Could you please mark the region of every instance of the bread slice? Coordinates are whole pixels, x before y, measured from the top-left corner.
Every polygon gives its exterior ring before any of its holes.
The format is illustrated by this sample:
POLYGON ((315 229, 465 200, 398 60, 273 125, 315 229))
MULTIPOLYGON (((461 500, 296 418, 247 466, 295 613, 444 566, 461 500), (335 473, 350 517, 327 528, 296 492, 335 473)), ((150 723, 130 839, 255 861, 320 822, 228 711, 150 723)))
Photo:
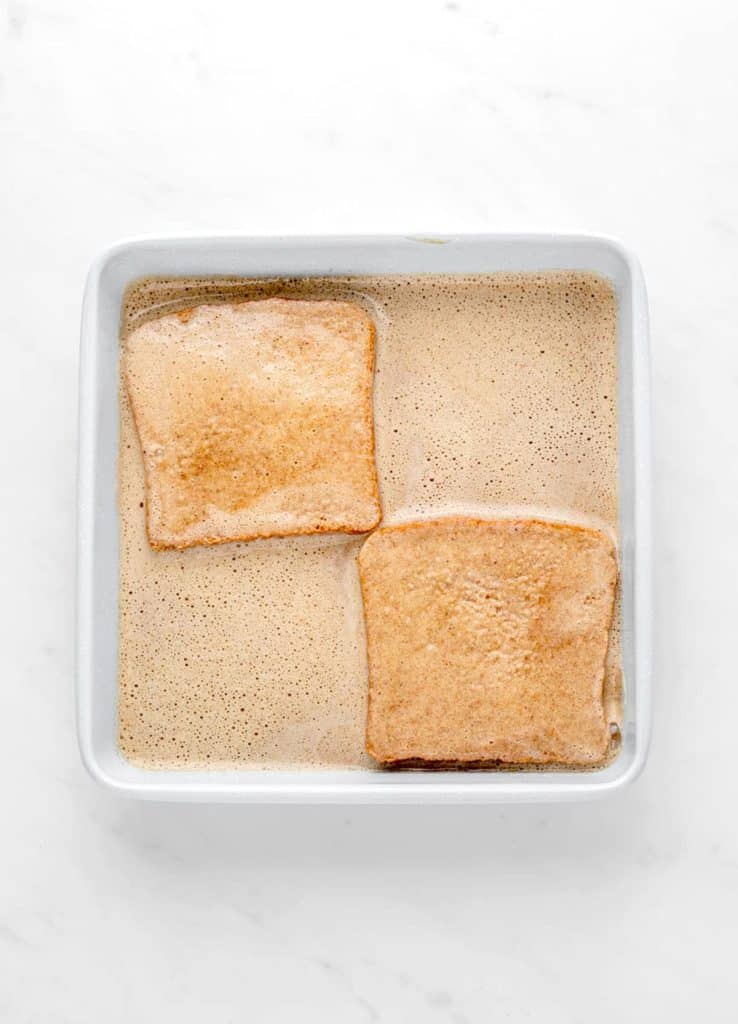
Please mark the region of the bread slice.
POLYGON ((146 480, 148 538, 153 548, 177 548, 264 537, 337 531, 353 533, 371 530, 381 519, 374 451, 372 392, 375 329, 364 309, 348 302, 271 299, 230 304, 204 305, 155 319, 136 328, 124 342, 123 373, 142 449, 146 480))
POLYGON ((611 540, 601 531, 569 524, 519 519, 487 520, 451 517, 379 529, 364 542, 359 559, 368 641, 369 689, 366 749, 380 763, 396 766, 494 764, 591 766, 603 761, 608 752, 610 733, 603 706, 603 679, 617 576, 616 556, 611 540))

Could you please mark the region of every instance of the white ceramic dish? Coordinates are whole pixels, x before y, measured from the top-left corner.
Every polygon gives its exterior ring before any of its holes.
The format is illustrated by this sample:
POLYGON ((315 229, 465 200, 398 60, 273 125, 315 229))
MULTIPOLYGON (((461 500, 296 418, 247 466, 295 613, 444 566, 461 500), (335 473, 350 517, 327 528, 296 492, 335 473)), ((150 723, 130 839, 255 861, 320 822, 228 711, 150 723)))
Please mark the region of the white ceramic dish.
POLYGON ((385 803, 558 801, 607 794, 634 780, 645 762, 650 728, 651 554, 650 525, 650 425, 647 297, 639 264, 619 243, 601 237, 556 235, 489 235, 434 238, 384 237, 249 238, 237 236, 138 239, 115 244, 96 260, 89 273, 83 304, 80 374, 77 690, 79 740, 82 758, 92 777, 116 792, 140 798, 198 801, 385 803), (229 275, 256 277, 396 273, 410 274, 545 270, 580 269, 597 272, 614 282, 618 305, 620 486, 624 708, 621 753, 611 765, 595 772, 491 772, 271 771, 150 771, 128 764, 117 750, 118 524, 116 483, 118 434, 118 357, 121 304, 124 288, 135 279, 153 275, 192 276, 229 275))

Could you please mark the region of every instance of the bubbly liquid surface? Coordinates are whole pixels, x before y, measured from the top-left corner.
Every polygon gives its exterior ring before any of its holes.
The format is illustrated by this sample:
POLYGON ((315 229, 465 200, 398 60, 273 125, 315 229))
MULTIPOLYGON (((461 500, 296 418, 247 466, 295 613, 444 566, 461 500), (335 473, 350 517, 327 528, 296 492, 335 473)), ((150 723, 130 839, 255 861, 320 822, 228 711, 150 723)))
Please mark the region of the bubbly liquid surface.
MULTIPOLYGON (((122 339, 143 320, 205 301, 239 301, 270 296, 348 299, 372 313, 377 329, 374 403, 377 468, 385 523, 458 511, 491 516, 519 512, 591 523, 617 532, 616 301, 610 284, 597 276, 576 272, 555 273, 269 280, 256 282, 233 278, 151 279, 134 284, 123 302, 122 339)), ((336 535, 275 539, 177 551, 152 551, 145 536, 143 465, 127 398, 122 392, 119 491, 121 526, 120 657, 120 748, 132 762, 151 767, 366 767, 372 763, 364 752, 367 675, 363 616, 356 561, 363 538, 336 535)), ((605 710, 609 721, 620 722, 619 609, 615 611, 605 684, 605 710)))

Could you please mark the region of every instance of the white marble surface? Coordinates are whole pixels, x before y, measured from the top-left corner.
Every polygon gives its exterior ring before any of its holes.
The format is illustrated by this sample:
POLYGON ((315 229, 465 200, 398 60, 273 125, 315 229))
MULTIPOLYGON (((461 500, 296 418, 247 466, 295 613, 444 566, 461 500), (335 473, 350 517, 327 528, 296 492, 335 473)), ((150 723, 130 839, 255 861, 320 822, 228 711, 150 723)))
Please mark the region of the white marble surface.
POLYGON ((737 11, 734 2, 670 3, 396 2, 276 4, 133 1, 119 4, 12 0, 0 14, 0 145, 2 608, 4 666, 0 691, 0 763, 3 775, 0 851, 0 1020, 15 1024, 126 1024, 130 1021, 225 1022, 576 1022, 736 1020, 735 952, 738 873, 734 753, 738 699, 734 648, 738 557, 736 262, 738 255, 737 11), (136 805, 115 800, 88 781, 78 760, 73 725, 73 650, 75 419, 78 316, 85 269, 97 250, 122 234, 219 229, 260 233, 495 230, 505 228, 584 228, 621 235, 642 257, 651 296, 654 364, 656 621, 654 738, 648 770, 630 791, 601 804, 546 807, 355 810, 136 805))

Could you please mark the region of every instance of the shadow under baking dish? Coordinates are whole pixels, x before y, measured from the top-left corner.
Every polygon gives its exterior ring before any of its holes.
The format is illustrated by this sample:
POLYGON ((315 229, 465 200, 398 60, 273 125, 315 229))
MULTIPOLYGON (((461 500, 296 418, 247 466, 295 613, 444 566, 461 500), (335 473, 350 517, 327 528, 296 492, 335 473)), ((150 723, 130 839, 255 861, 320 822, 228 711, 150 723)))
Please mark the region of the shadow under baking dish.
MULTIPOLYGON (((644 760, 648 731, 648 567, 646 318, 645 297, 638 267, 616 244, 599 239, 534 236, 497 237, 451 239, 439 246, 410 239, 291 240, 199 239, 126 243, 108 252, 91 272, 84 310, 81 415, 80 492, 79 724, 82 753, 92 774, 112 787, 136 795, 175 799, 318 800, 334 801, 556 799, 606 792, 633 777, 644 760), (334 280, 344 275, 376 277, 387 274, 467 274, 573 269, 599 274, 613 282, 618 306, 618 398, 620 518, 619 526, 622 580, 622 660, 625 682, 621 753, 613 763, 596 772, 442 772, 384 773, 370 769, 359 755, 353 767, 245 770, 152 770, 127 763, 117 750, 118 604, 118 522, 115 485, 115 455, 117 451, 118 327, 123 290, 135 279, 148 276, 332 277, 332 288, 353 287, 334 280)), ((404 453, 404 467, 416 466, 412 473, 397 473, 396 428, 410 420, 405 439, 422 437, 409 402, 422 391, 423 373, 442 362, 443 350, 393 352, 380 324, 376 385, 378 458, 386 518, 445 510, 472 500, 475 505, 521 504, 497 483, 485 491, 479 481, 492 478, 493 464, 479 466, 478 478, 431 461, 431 470, 404 453), (381 402, 393 400, 392 390, 404 373, 405 404, 399 419, 381 415, 381 402)), ((612 522, 612 511, 583 492, 564 501, 544 488, 535 504, 553 515, 561 505, 612 522)), ((374 302, 381 322, 382 304, 364 282, 359 291, 366 301, 374 302)), ((363 693, 354 686, 354 712, 362 710, 363 693)), ((359 683, 362 676, 360 637, 355 637, 359 683)), ((485 423, 476 424, 475 441, 484 440, 485 423)), ((353 715, 355 733, 361 717, 353 715)))

